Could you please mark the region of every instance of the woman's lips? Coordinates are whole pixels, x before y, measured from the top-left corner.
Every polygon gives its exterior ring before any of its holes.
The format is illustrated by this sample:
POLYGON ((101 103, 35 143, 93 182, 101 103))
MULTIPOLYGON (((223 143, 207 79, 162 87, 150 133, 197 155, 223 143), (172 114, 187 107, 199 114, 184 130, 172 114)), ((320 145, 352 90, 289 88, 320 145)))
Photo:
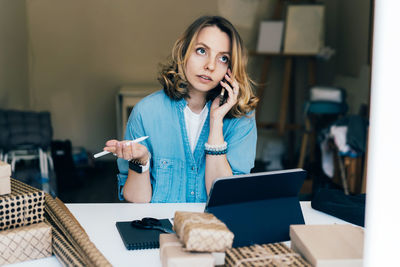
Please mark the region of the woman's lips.
POLYGON ((200 75, 196 76, 199 77, 199 78, 202 83, 207 83, 212 82, 212 81, 211 77, 210 77, 206 75, 200 75))

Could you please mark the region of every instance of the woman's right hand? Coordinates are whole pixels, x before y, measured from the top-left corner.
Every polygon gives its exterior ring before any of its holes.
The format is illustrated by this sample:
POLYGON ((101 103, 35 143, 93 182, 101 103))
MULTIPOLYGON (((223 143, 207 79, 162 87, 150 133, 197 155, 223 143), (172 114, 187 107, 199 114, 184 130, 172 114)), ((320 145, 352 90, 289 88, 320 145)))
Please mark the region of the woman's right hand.
POLYGON ((112 153, 116 156, 120 158, 122 158, 129 161, 132 160, 137 160, 141 162, 147 162, 149 153, 146 146, 126 140, 122 141, 114 140, 110 140, 106 142, 106 145, 103 150, 108 151, 112 153))

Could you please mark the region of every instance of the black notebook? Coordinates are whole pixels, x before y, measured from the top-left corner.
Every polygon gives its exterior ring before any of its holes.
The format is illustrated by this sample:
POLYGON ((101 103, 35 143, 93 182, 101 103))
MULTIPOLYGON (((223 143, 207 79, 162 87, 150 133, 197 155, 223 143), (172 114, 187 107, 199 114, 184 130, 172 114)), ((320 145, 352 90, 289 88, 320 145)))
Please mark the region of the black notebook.
MULTIPOLYGON (((127 221, 125 222, 116 222, 116 226, 123 241, 125 246, 129 250, 133 250, 146 249, 159 248, 159 236, 162 232, 159 230, 148 229, 144 229, 136 228, 131 225, 131 221, 127 221)), ((172 230, 172 225, 168 219, 160 219, 161 224, 166 227, 172 230)))

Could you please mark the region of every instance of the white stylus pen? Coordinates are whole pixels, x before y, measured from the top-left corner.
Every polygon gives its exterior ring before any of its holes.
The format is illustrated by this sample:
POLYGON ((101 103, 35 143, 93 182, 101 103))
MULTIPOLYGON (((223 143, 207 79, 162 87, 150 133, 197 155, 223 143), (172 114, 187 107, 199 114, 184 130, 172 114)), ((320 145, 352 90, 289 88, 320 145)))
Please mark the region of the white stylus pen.
MULTIPOLYGON (((132 143, 138 143, 148 138, 150 136, 145 136, 138 138, 129 142, 125 143, 125 145, 130 145, 132 143)), ((100 152, 94 155, 94 158, 98 158, 110 153, 112 152, 107 151, 103 151, 101 152, 100 152)))

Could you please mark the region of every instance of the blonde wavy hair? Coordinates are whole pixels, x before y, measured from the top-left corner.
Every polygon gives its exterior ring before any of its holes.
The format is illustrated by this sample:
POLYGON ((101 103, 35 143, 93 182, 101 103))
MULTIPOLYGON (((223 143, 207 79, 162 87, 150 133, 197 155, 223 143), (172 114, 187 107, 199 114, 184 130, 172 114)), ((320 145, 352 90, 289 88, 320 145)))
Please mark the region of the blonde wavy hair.
MULTIPOLYGON (((259 99, 254 95, 252 87, 254 83, 248 75, 246 70, 247 60, 247 51, 240 36, 232 24, 224 18, 219 16, 204 16, 199 18, 192 23, 175 43, 173 47, 171 56, 167 63, 161 65, 158 80, 163 87, 165 92, 171 99, 178 100, 189 97, 188 92, 188 82, 184 72, 190 53, 194 48, 195 42, 200 31, 205 27, 214 26, 218 27, 221 31, 226 33, 230 37, 231 45, 231 52, 230 67, 232 72, 232 76, 237 80, 239 87, 238 101, 226 115, 230 117, 240 117, 244 116, 256 108, 259 99)), ((220 93, 221 89, 220 84, 217 87, 209 91, 207 95, 207 100, 212 100, 220 93)))

